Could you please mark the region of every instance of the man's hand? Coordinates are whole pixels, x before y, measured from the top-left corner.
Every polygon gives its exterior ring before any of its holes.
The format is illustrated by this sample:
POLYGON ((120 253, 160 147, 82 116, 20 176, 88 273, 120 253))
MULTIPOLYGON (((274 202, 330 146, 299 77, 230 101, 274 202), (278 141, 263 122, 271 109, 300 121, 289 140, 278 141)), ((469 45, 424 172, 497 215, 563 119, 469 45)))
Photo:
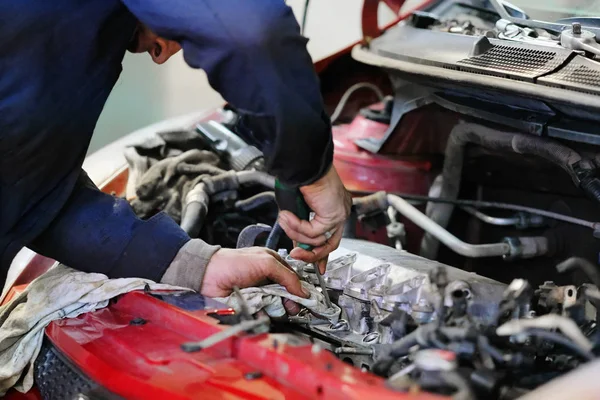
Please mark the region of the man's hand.
POLYGON ((305 298, 311 295, 304 292, 297 275, 276 252, 268 249, 255 247, 256 248, 230 249, 219 249, 212 257, 207 266, 200 292, 209 297, 225 297, 230 295, 234 286, 241 288, 259 286, 269 280, 282 285, 292 294, 305 298))
POLYGON ((313 262, 317 264, 321 272, 325 272, 328 255, 339 246, 343 232, 344 223, 350 212, 352 201, 351 196, 346 190, 333 165, 326 175, 314 183, 300 188, 306 202, 316 215, 312 221, 302 221, 290 212, 280 211, 279 223, 289 237, 296 242, 307 244, 315 247, 312 251, 295 248, 290 254, 293 258, 307 262, 313 262))

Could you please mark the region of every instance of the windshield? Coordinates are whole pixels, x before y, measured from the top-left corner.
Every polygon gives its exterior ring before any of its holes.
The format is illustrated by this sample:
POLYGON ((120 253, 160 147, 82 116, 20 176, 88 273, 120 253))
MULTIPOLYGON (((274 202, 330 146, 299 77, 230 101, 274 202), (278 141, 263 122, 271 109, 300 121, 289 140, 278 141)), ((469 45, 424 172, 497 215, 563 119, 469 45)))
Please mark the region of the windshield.
POLYGON ((530 18, 552 22, 562 18, 575 17, 600 17, 600 0, 507 0, 512 4, 519 7, 528 14, 530 18))

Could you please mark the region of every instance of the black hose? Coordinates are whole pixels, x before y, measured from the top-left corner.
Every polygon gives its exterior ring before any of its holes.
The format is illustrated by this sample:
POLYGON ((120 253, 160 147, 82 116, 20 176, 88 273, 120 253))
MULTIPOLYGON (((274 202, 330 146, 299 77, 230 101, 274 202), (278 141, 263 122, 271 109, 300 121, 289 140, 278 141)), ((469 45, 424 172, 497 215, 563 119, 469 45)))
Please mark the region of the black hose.
POLYGON ((260 193, 249 198, 244 200, 240 200, 235 203, 235 208, 241 211, 246 212, 250 211, 263 206, 267 204, 274 204, 275 200, 275 194, 271 191, 260 193))
POLYGON ((501 351, 492 345, 491 344, 487 336, 480 335, 478 339, 478 343, 480 351, 484 352, 493 358, 496 362, 503 363, 505 362, 504 356, 501 351))
POLYGON ((203 225, 206 216, 208 212, 208 205, 202 202, 192 202, 187 204, 183 212, 181 221, 180 226, 191 238, 197 238, 199 235, 203 225))
POLYGON ((562 273, 570 271, 577 269, 581 270, 590 280, 596 287, 600 289, 600 273, 597 267, 587 260, 583 258, 576 257, 572 257, 557 265, 556 268, 558 272, 562 273))
POLYGON ((266 243, 266 247, 272 250, 277 250, 277 246, 278 246, 280 238, 283 232, 284 232, 282 227, 280 226, 278 222, 276 222, 273 227, 267 239, 266 243))
POLYGON ((211 196, 221 192, 238 189, 240 184, 238 176, 235 172, 227 172, 219 175, 203 177, 192 189, 187 192, 185 196, 180 225, 182 229, 188 233, 193 238, 199 235, 208 211, 211 196))
POLYGON ((397 358, 402 357, 408 354, 410 348, 418 344, 419 336, 422 332, 424 326, 422 326, 408 334, 402 338, 392 343, 389 354, 392 358, 397 358))
POLYGON ((467 380, 463 377, 456 371, 443 371, 440 375, 444 382, 449 385, 456 389, 456 393, 452 394, 452 400, 472 400, 476 399, 467 380))
MULTIPOLYGON (((468 144, 473 144, 493 150, 510 151, 519 154, 538 156, 559 166, 568 173, 579 186, 579 179, 573 168, 574 164, 578 163, 583 159, 578 153, 567 147, 548 140, 533 136, 506 132, 471 123, 460 123, 455 126, 450 134, 445 153, 444 165, 442 174, 443 178, 439 197, 455 200, 459 193, 462 174, 465 150, 468 144)), ((433 221, 445 228, 448 224, 454 207, 452 204, 438 204, 433 206, 428 214, 433 221)), ((439 241, 431 235, 425 234, 421 244, 421 255, 430 259, 435 259, 439 248, 439 241)))
POLYGON ((548 341, 552 342, 561 346, 569 350, 573 353, 586 360, 589 361, 593 360, 595 358, 592 353, 587 351, 576 344, 561 334, 543 329, 536 328, 532 328, 525 331, 526 334, 548 341))

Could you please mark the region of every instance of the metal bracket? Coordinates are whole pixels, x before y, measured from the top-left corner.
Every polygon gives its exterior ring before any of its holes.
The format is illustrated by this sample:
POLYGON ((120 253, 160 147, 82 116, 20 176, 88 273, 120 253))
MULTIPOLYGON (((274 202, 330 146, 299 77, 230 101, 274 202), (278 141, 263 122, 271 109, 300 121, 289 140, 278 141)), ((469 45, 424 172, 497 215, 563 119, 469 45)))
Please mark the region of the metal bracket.
POLYGON ((248 226, 241 231, 238 237, 236 248, 246 248, 254 246, 257 237, 261 234, 270 232, 272 228, 267 224, 257 224, 248 226))
POLYGON ((395 94, 392 112, 391 124, 381 139, 375 138, 368 138, 358 139, 354 142, 357 146, 373 153, 378 153, 394 131, 405 114, 434 102, 431 98, 432 89, 427 88, 419 85, 408 83, 404 81, 399 81, 394 83, 394 90, 395 94))

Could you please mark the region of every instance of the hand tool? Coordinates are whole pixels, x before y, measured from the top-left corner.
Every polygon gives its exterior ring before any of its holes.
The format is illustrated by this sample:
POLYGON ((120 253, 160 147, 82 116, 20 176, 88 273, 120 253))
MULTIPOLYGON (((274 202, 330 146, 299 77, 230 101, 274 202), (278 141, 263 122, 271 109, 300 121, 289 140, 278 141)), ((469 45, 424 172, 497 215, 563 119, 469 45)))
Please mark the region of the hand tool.
MULTIPOLYGON (((275 192, 276 200, 280 210, 288 211, 294 214, 301 220, 309 221, 310 210, 299 188, 285 185, 278 180, 275 181, 275 192)), ((326 301, 327 306, 331 308, 332 304, 328 294, 324 279, 317 265, 315 265, 315 270, 321 289, 326 301)), ((298 243, 297 246, 310 252, 314 247, 307 244, 298 243)))

